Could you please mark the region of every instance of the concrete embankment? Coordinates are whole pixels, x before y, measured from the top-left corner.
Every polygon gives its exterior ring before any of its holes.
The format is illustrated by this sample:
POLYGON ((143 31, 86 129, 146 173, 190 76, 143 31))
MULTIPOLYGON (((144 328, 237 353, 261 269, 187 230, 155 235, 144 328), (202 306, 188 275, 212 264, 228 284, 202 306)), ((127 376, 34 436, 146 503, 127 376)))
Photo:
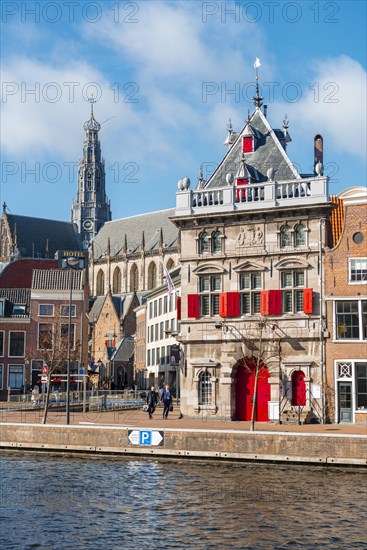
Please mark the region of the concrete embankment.
POLYGON ((1 448, 6 449, 51 452, 76 453, 87 453, 105 455, 135 455, 163 457, 214 459, 245 461, 258 461, 288 463, 304 463, 324 465, 367 466, 367 436, 358 434, 286 433, 268 431, 254 432, 238 430, 187 429, 130 427, 126 426, 91 426, 73 425, 67 426, 18 423, 1 423, 0 427, 1 431, 1 448))

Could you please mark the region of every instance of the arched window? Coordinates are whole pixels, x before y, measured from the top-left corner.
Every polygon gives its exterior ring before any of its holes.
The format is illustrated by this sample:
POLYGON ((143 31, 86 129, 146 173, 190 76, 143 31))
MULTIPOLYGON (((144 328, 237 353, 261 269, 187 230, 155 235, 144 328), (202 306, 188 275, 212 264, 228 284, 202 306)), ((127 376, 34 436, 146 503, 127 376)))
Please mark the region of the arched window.
POLYGON ((170 258, 167 262, 166 267, 167 271, 170 271, 174 266, 174 262, 172 258, 170 258))
POLYGON ((119 267, 116 267, 113 273, 113 281, 112 290, 114 294, 118 294, 121 293, 121 283, 122 279, 121 275, 121 271, 119 267))
POLYGON ((289 226, 285 225, 281 228, 280 233, 280 248, 284 248, 290 246, 291 246, 291 234, 289 226))
POLYGON ((154 262, 151 262, 148 269, 148 290, 152 290, 152 289, 156 288, 157 276, 157 270, 156 266, 154 262))
POLYGON ((302 224, 298 224, 295 229, 295 247, 299 247, 304 245, 306 244, 305 239, 305 229, 303 225, 302 224))
POLYGON ((131 268, 130 271, 130 292, 133 292, 138 290, 138 268, 136 264, 134 263, 131 268))
POLYGON ((199 253, 205 253, 209 251, 209 238, 208 234, 204 231, 199 235, 199 253))
POLYGON ((199 405, 207 405, 211 404, 212 400, 212 385, 210 372, 206 371, 199 374, 199 405))
POLYGON ((105 283, 105 278, 104 273, 101 268, 97 274, 96 285, 96 293, 99 297, 100 296, 104 295, 105 283))
POLYGON ((218 231, 214 231, 216 232, 213 232, 211 237, 212 249, 212 253, 220 252, 221 250, 221 233, 218 231))

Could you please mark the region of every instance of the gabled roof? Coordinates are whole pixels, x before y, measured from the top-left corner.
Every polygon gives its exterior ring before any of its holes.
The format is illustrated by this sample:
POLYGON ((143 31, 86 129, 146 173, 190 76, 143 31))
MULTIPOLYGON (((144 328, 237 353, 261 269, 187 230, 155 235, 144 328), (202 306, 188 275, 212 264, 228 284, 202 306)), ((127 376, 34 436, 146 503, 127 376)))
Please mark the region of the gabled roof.
MULTIPOLYGON (((53 270, 33 270, 32 290, 61 290, 68 291, 70 290, 69 269, 57 269, 53 270)), ((72 290, 82 290, 84 281, 83 274, 83 270, 72 270, 72 290)))
POLYGON ((134 337, 124 337, 118 345, 116 350, 112 355, 111 359, 117 362, 129 362, 132 358, 134 354, 134 337))
POLYGON ((74 224, 68 222, 51 220, 47 219, 24 216, 10 214, 6 214, 11 234, 14 240, 16 234, 17 246, 20 257, 27 258, 53 258, 57 250, 70 250, 77 251, 81 250, 74 224))
POLYGON ((94 258, 97 259, 107 254, 108 248, 108 238, 110 242, 110 251, 111 255, 122 254, 126 237, 128 253, 141 252, 142 236, 144 231, 145 249, 147 251, 158 250, 160 238, 161 228, 163 235, 163 241, 168 247, 177 246, 178 229, 168 218, 175 216, 175 209, 169 209, 160 211, 143 214, 108 222, 105 223, 98 233, 93 242, 94 254, 94 258))
POLYGON ((6 265, 0 275, 0 288, 31 288, 32 282, 33 270, 38 269, 55 269, 58 265, 58 261, 49 259, 20 259, 6 265))
MULTIPOLYGON (((145 298, 145 293, 141 292, 132 292, 130 293, 125 293, 118 295, 110 295, 113 304, 117 314, 120 319, 124 319, 130 308, 133 303, 135 294, 136 295, 140 305, 145 298)), ((105 296, 98 296, 95 300, 90 310, 89 315, 90 322, 93 321, 94 317, 98 318, 100 314, 106 299, 107 295, 105 296)))
POLYGON ((267 181, 267 172, 269 168, 274 168, 274 179, 278 181, 285 181, 289 180, 300 179, 300 176, 277 137, 276 132, 271 127, 268 121, 260 109, 257 108, 243 129, 239 134, 235 142, 229 150, 217 168, 204 186, 204 188, 214 188, 227 186, 226 175, 231 172, 235 177, 239 169, 242 161, 242 136, 251 133, 255 135, 256 139, 256 144, 255 151, 244 155, 245 161, 249 171, 257 175, 256 180, 260 182, 267 181))

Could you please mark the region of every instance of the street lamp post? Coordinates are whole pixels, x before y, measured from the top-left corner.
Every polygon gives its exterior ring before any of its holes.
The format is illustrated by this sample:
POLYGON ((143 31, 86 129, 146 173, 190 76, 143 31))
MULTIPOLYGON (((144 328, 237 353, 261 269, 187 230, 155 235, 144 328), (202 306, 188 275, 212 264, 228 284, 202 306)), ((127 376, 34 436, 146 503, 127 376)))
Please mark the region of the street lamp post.
POLYGON ((72 304, 73 272, 75 268, 79 265, 79 259, 72 257, 68 257, 65 261, 67 266, 69 267, 69 292, 70 290, 69 299, 68 334, 67 357, 67 376, 66 383, 67 381, 66 390, 66 424, 69 425, 70 423, 70 367, 71 342, 71 328, 72 304))

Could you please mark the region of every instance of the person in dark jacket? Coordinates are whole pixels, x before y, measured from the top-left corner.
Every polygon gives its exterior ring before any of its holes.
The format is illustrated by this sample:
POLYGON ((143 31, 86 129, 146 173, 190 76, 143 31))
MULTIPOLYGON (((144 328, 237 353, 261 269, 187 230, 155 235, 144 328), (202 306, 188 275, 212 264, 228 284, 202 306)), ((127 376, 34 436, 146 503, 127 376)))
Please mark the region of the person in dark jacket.
POLYGON ((151 386, 151 390, 148 392, 146 400, 148 407, 147 411, 149 415, 149 419, 152 419, 158 402, 158 394, 156 391, 154 386, 151 386))
POLYGON ((163 404, 163 419, 167 419, 171 406, 172 402, 172 396, 169 385, 166 385, 162 393, 161 397, 161 401, 163 404))

